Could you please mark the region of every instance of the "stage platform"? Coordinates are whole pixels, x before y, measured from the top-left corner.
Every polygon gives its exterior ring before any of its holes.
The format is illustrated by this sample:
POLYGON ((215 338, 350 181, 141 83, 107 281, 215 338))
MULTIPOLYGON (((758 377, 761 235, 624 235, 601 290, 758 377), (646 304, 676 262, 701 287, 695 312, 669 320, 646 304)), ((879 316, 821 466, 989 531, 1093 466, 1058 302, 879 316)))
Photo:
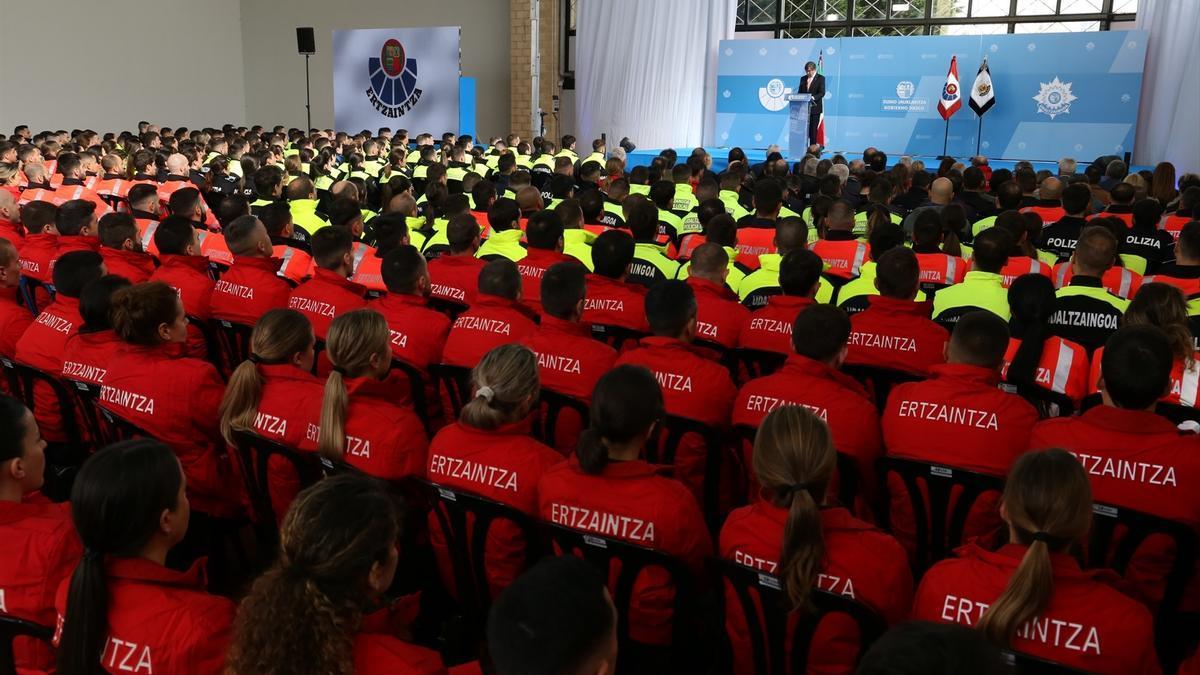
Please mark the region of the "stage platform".
MULTIPOLYGON (((634 167, 649 165, 651 161, 661 153, 664 148, 650 149, 638 149, 627 155, 627 170, 634 167)), ((704 147, 713 157, 712 170, 718 173, 722 172, 727 166, 728 147, 704 147)), ((751 165, 763 162, 766 156, 766 148, 743 148, 751 165)), ((993 170, 1003 168, 1012 170, 1018 160, 989 159, 989 165, 993 170)), ((913 156, 913 159, 925 162, 928 171, 935 171, 940 162, 937 156, 913 156)), ((839 152, 826 149, 821 158, 830 158, 836 154, 841 154, 849 160, 861 158, 861 152, 839 152)), ((1036 170, 1045 169, 1057 173, 1057 162, 1043 161, 1031 161, 1036 170)), ((686 160, 694 147, 676 147, 680 163, 686 160)), ((1095 158, 1076 158, 1081 170, 1095 158)), ((888 155, 888 166, 894 165, 899 159, 900 155, 888 155)), ((1131 167, 1131 171, 1153 170, 1152 166, 1135 166, 1131 167)), ((960 157, 960 161, 967 162, 970 157, 960 157)), ((786 151, 783 156, 788 159, 786 151)))

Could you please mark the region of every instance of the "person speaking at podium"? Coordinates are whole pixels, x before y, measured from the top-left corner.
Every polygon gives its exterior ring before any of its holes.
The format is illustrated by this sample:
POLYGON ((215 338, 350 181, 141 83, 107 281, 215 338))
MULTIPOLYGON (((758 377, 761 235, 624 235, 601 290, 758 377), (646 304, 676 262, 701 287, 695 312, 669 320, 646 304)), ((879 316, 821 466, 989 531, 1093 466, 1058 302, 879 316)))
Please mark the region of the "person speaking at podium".
POLYGON ((825 77, 816 72, 816 64, 810 61, 805 64, 805 75, 799 83, 798 93, 811 95, 810 112, 808 123, 808 144, 817 144, 817 130, 823 107, 822 100, 825 94, 825 77))

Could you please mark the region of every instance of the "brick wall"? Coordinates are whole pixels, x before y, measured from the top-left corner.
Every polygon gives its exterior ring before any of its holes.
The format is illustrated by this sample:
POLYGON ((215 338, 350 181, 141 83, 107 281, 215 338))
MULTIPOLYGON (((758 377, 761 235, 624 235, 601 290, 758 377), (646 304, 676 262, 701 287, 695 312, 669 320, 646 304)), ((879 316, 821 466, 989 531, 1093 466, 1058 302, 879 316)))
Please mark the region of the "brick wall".
MULTIPOLYGON (((510 98, 512 131, 527 140, 536 135, 532 97, 531 56, 531 17, 534 0, 510 0, 510 98)), ((548 113, 552 110, 552 96, 561 95, 560 72, 562 17, 560 0, 540 0, 539 23, 539 51, 541 64, 540 77, 539 106, 548 113)), ((559 133, 552 115, 546 117, 547 137, 557 140, 559 133)))

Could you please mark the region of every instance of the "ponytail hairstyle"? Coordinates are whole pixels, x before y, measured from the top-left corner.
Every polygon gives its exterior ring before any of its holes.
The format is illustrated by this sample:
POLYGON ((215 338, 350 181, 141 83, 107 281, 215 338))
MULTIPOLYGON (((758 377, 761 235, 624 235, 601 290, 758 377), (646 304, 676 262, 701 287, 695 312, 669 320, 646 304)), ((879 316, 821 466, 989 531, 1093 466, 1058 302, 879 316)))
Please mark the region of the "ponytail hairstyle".
POLYGON ((1080 463, 1066 450, 1053 449, 1045 452, 1030 452, 1017 459, 1009 474, 1003 496, 1006 517, 1017 542, 1028 547, 1024 556, 1000 597, 984 613, 977 627, 993 643, 1006 648, 1020 627, 1044 611, 1053 594, 1053 575, 1051 553, 1063 552, 1087 534, 1092 518, 1092 494, 1089 482, 1080 463))
POLYGON ((233 445, 233 430, 252 432, 265 381, 258 367, 261 363, 267 365, 288 364, 297 353, 305 353, 316 343, 311 323, 302 313, 289 309, 272 309, 262 316, 255 326, 250 340, 251 351, 250 358, 238 365, 231 375, 219 408, 221 435, 229 445, 233 445))
POLYGON ((969 225, 965 210, 961 205, 952 203, 945 206, 941 212, 943 238, 941 250, 946 254, 961 257, 962 253, 961 241, 969 225))
POLYGON ((1037 386, 1037 372, 1044 350, 1046 340, 1051 336, 1049 322, 1056 308, 1056 296, 1053 282, 1041 274, 1026 274, 1016 278, 1008 290, 1008 301, 1012 311, 1010 326, 1012 337, 1019 339, 1021 343, 1008 368, 1005 380, 1011 384, 1037 386))
POLYGON ((370 359, 374 356, 384 355, 390 358, 390 332, 386 321, 382 315, 372 310, 362 309, 348 312, 337 317, 331 323, 326 342, 326 355, 334 367, 325 384, 320 420, 318 451, 322 456, 337 460, 342 459, 345 446, 345 427, 349 401, 344 378, 360 377, 371 371, 370 359))
POLYGON ((645 435, 664 415, 662 394, 658 382, 650 371, 643 367, 630 365, 621 365, 605 373, 598 381, 593 392, 589 426, 581 435, 576 453, 580 467, 587 474, 601 474, 608 462, 609 444, 625 444, 645 435))
POLYGON ((1184 364, 1185 369, 1191 369, 1195 363, 1195 342, 1189 327, 1187 302, 1180 290, 1174 286, 1159 282, 1152 282, 1142 286, 1132 300, 1122 320, 1122 326, 1143 325, 1155 326, 1163 331, 1170 340, 1173 357, 1184 364))
POLYGON ((501 426, 519 421, 527 415, 537 401, 540 389, 537 360, 532 351, 525 347, 515 344, 505 344, 490 350, 473 369, 471 377, 475 397, 465 404, 460 414, 460 421, 468 426, 484 430, 493 430, 501 426))
POLYGON ((279 673, 314 673, 343 675, 354 673, 354 641, 364 614, 377 599, 367 580, 375 564, 387 567, 395 555, 401 530, 400 503, 378 480, 359 474, 343 474, 329 477, 300 492, 286 514, 281 527, 279 556, 273 566, 256 580, 237 612, 229 655, 230 668, 239 675, 263 675, 279 673))
POLYGON ((173 452, 164 444, 149 438, 118 442, 100 450, 83 464, 74 482, 71 497, 72 517, 84 552, 69 581, 68 594, 57 654, 57 671, 65 675, 92 675, 104 672, 99 663, 107 640, 108 581, 103 566, 104 556, 137 557, 158 531, 162 512, 183 508, 179 496, 183 480, 181 467, 173 452))
POLYGON ((755 437, 753 456, 753 467, 765 500, 788 510, 777 575, 782 579, 785 592, 793 608, 806 608, 825 554, 819 511, 836 465, 836 454, 828 427, 810 411, 799 406, 785 405, 771 412, 760 425, 755 437))
POLYGON ((158 327, 163 324, 172 325, 176 319, 178 306, 180 302, 178 293, 163 281, 150 281, 119 289, 112 295, 110 315, 112 325, 116 333, 124 342, 135 345, 152 346, 164 343, 158 332, 158 327))

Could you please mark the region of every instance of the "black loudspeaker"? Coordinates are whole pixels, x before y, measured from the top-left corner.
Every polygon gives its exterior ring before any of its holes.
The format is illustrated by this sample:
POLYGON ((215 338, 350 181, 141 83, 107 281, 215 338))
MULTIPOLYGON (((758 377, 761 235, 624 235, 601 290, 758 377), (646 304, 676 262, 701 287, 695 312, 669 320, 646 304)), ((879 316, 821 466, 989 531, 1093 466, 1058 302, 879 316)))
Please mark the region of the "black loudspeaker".
POLYGON ((300 54, 316 54, 314 31, 313 27, 299 27, 296 29, 297 39, 297 49, 300 54))

